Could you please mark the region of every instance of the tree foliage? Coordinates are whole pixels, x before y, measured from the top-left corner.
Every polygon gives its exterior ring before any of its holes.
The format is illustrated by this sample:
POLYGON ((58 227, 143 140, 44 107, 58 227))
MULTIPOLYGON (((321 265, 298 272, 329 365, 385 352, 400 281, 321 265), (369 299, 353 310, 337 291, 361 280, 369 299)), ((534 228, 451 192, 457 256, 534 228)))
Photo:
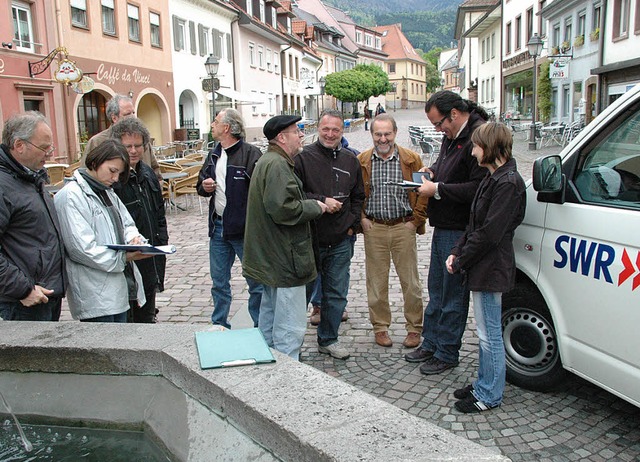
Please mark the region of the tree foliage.
POLYGON ((552 97, 552 87, 549 75, 550 62, 548 60, 544 60, 540 65, 537 83, 537 103, 539 115, 539 120, 545 123, 549 122, 551 113, 552 97))
POLYGON ((368 100, 369 97, 379 95, 391 91, 391 86, 389 82, 388 77, 379 66, 361 64, 351 69, 330 74, 326 76, 325 92, 343 102, 356 102, 368 100))

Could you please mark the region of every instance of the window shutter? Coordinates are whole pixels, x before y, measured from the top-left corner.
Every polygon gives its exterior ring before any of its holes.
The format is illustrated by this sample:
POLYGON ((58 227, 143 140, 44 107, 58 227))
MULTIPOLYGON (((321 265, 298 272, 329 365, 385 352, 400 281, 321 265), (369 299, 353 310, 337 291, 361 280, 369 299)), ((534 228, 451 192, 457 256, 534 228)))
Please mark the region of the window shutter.
POLYGON ((176 51, 180 51, 179 40, 178 36, 179 32, 179 21, 177 16, 173 15, 172 18, 173 29, 174 49, 176 51))
POLYGON ((190 46, 191 54, 196 55, 197 53, 196 35, 195 24, 193 21, 189 21, 190 46))
POLYGON ((204 44, 204 37, 203 28, 202 24, 198 24, 198 36, 199 52, 200 56, 204 56, 205 45, 204 44))
POLYGON ((228 33, 226 33, 226 44, 227 58, 228 62, 232 62, 232 48, 231 35, 228 33))

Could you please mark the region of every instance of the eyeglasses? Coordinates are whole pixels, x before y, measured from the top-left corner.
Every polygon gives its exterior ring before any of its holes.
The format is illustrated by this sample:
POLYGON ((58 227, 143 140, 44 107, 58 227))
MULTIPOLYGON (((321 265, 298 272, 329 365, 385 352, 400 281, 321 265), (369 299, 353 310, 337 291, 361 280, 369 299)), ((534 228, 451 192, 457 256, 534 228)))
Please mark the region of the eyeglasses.
POLYGON ((448 118, 449 118, 449 115, 446 115, 439 121, 435 123, 433 123, 434 128, 440 128, 444 121, 448 118))
POLYGON ((25 142, 32 146, 40 150, 46 154, 47 155, 49 155, 53 153, 56 149, 54 146, 52 146, 48 149, 43 148, 34 144, 28 140, 24 139, 21 140, 25 142))
POLYGON ((133 148, 137 150, 143 147, 145 145, 141 144, 131 144, 129 145, 124 145, 124 146, 127 150, 131 150, 129 149, 133 148))

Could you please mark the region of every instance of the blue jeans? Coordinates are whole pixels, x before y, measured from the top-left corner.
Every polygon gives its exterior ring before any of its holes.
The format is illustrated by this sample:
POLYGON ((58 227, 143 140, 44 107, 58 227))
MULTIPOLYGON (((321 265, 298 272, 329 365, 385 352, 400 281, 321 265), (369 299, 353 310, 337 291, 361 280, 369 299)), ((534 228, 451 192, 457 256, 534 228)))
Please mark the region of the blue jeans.
POLYGON ((258 325, 268 345, 280 352, 286 354, 292 358, 298 360, 306 329, 307 320, 306 313, 306 286, 302 286, 286 288, 277 288, 264 285, 262 294, 258 325))
POLYGON ((93 318, 89 318, 80 320, 82 322, 98 322, 121 323, 127 323, 128 311, 123 312, 118 314, 101 316, 93 318))
MULTIPOLYGON (((241 262, 243 258, 243 240, 224 240, 223 235, 223 224, 221 218, 216 218, 214 222, 214 235, 210 239, 209 251, 210 265, 210 274, 213 282, 211 291, 214 307, 211 319, 213 324, 220 325, 231 329, 228 319, 232 298, 230 282, 231 276, 231 271, 236 254, 241 262)), ((262 293, 262 285, 251 278, 245 278, 249 288, 248 310, 255 327, 257 327, 262 293)))
POLYGON ((506 373, 505 354, 501 324, 501 304, 502 294, 498 292, 474 292, 472 294, 478 336, 480 341, 479 356, 478 378, 473 384, 473 393, 476 398, 487 406, 496 406, 501 404, 504 390, 506 373))
POLYGON ((464 275, 459 273, 453 274, 448 273, 445 263, 457 240, 463 235, 463 231, 435 228, 433 233, 428 281, 429 301, 425 310, 422 334, 424 338, 421 348, 425 350, 435 352, 434 356, 439 360, 449 363, 458 362, 462 336, 464 332, 468 315, 469 295, 464 275))
POLYGON ((321 274, 318 274, 317 279, 309 284, 307 289, 310 294, 307 298, 309 299, 307 303, 308 305, 309 301, 313 306, 321 306, 322 298, 322 279, 321 274))
POLYGON ((0 302, 0 319, 7 321, 59 321, 61 312, 62 298, 50 297, 48 302, 28 307, 24 306, 20 301, 12 302, 0 302))
POLYGON ((347 304, 347 297, 350 279, 350 265, 354 250, 354 242, 350 237, 335 245, 329 246, 321 246, 319 250, 320 270, 322 281, 322 291, 321 316, 317 331, 317 341, 320 346, 328 346, 338 341, 338 333, 343 313, 347 304))

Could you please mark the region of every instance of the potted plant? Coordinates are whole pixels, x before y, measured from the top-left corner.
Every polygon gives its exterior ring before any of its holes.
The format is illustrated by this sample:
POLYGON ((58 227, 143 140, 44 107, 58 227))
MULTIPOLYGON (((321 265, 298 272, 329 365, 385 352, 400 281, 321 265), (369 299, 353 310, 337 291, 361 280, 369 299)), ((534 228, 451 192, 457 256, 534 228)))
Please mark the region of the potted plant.
POLYGON ((563 41, 560 48, 562 52, 566 52, 567 51, 571 48, 571 44, 569 40, 564 40, 566 41, 563 41))
POLYGON ((559 46, 556 46, 552 47, 550 54, 553 55, 558 55, 560 51, 559 48, 559 46))
POLYGON ((599 28, 595 28, 590 34, 590 39, 591 41, 595 41, 598 40, 599 36, 599 28))
POLYGON ((573 45, 576 47, 581 47, 584 43, 584 35, 579 35, 575 37, 573 45))

